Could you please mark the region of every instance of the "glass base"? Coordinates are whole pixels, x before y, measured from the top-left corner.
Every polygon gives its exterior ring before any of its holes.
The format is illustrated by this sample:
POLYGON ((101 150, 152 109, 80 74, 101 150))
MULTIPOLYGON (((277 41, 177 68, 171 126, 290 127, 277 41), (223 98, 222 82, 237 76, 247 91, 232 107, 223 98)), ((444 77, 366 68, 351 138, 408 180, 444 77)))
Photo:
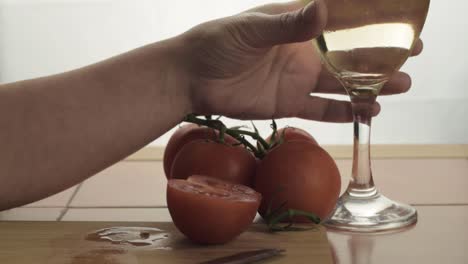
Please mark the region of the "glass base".
POLYGON ((408 205, 402 204, 392 201, 384 196, 375 191, 373 195, 365 197, 353 196, 347 191, 339 200, 337 206, 331 218, 323 224, 329 228, 345 231, 358 232, 380 232, 403 228, 411 225, 417 223, 417 213, 416 209, 408 205))

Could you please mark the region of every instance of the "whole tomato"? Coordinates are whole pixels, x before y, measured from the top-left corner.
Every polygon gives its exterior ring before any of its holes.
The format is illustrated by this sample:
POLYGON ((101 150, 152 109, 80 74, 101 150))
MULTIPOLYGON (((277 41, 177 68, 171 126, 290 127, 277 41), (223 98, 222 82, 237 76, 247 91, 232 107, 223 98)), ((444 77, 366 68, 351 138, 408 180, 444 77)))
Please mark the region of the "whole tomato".
MULTIPOLYGON (((263 198, 259 213, 265 218, 269 207, 273 210, 278 208, 285 203, 285 207, 279 212, 289 209, 294 209, 314 213, 323 220, 329 216, 334 208, 340 194, 341 180, 338 169, 333 159, 325 150, 311 142, 303 141, 289 141, 282 144, 275 148, 265 156, 258 166, 253 188, 258 192, 262 194, 263 198)), ((295 222, 310 222, 304 217, 295 217, 295 222)))
POLYGON ((170 179, 167 186, 167 202, 169 211, 176 227, 191 240, 198 243, 207 244, 220 244, 225 243, 235 238, 248 228, 252 223, 256 215, 261 199, 261 195, 257 193, 249 187, 229 183, 215 179, 202 176, 191 176, 188 180, 170 179))
MULTIPOLYGON (((174 132, 169 141, 165 149, 163 162, 165 174, 168 179, 172 173, 170 172, 172 165, 173 161, 176 155, 184 145, 194 140, 202 139, 215 141, 219 138, 219 133, 215 130, 207 127, 199 126, 195 124, 188 124, 182 126, 174 132)), ((238 144, 238 141, 229 135, 226 134, 224 139, 226 144, 238 144)))
MULTIPOLYGON (((306 131, 302 129, 293 127, 286 127, 278 130, 276 136, 276 140, 277 142, 280 137, 283 137, 283 142, 294 141, 299 140, 308 141, 318 145, 318 144, 314 137, 311 135, 306 131)), ((271 143, 272 138, 272 134, 265 140, 269 143, 271 143)))
POLYGON ((178 179, 186 179, 192 175, 204 175, 224 180, 233 183, 242 184, 248 186, 252 186, 253 178, 255 174, 257 161, 256 159, 248 150, 241 146, 234 146, 211 141, 201 140, 195 140, 183 146, 177 154, 173 162, 171 170, 171 178, 178 179))

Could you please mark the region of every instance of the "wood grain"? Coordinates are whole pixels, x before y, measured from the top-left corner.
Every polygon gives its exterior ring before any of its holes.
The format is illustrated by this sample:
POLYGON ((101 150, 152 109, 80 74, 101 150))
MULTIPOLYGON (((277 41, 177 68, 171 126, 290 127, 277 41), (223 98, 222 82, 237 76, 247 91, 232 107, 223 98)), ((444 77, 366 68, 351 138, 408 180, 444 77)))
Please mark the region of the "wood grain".
POLYGON ((286 233, 267 233, 263 225, 254 225, 237 239, 225 245, 217 246, 202 246, 193 244, 182 236, 171 223, 141 223, 135 224, 123 223, 88 223, 40 222, 0 222, 0 263, 17 264, 23 263, 80 264, 92 263, 113 264, 121 264, 172 263, 177 264, 196 263, 241 252, 267 248, 281 248, 286 250, 285 255, 268 261, 268 263, 332 263, 331 252, 324 228, 304 232, 286 233), (106 242, 95 242, 85 240, 86 234, 102 228, 118 226, 142 226, 159 228, 169 233, 169 238, 157 245, 145 247, 138 247, 126 245, 117 245, 106 242), (158 247, 170 247, 172 250, 162 250, 158 247))
POLYGON ((442 263, 459 264, 468 264, 468 228, 466 224, 468 221, 468 206, 417 206, 419 222, 414 226, 395 232, 372 234, 344 233, 336 232, 328 232, 328 236, 332 249, 336 264, 368 264, 372 263, 385 264, 408 263, 438 264, 442 263))
POLYGON ((262 226, 255 225, 247 232, 231 243, 221 246, 206 247, 194 245, 180 235, 170 223, 143 223, 139 224, 117 223, 12 222, 0 222, 0 263, 11 264, 29 263, 76 264, 96 263, 103 264, 172 263, 195 263, 240 252, 266 248, 285 248, 287 252, 285 256, 264 263, 317 263, 354 264, 377 263, 381 264, 392 263, 421 263, 430 264, 447 263, 456 264, 468 263, 468 227, 468 206, 418 206, 419 220, 417 225, 398 232, 373 234, 340 233, 331 231, 327 233, 328 243, 323 229, 301 233, 290 233, 272 234, 266 233, 262 226), (104 242, 92 242, 84 240, 87 233, 103 228, 113 226, 135 226, 156 227, 166 230, 171 234, 169 239, 154 247, 135 247, 109 244, 104 242), (157 250, 161 246, 168 246, 174 248, 170 251, 157 250))

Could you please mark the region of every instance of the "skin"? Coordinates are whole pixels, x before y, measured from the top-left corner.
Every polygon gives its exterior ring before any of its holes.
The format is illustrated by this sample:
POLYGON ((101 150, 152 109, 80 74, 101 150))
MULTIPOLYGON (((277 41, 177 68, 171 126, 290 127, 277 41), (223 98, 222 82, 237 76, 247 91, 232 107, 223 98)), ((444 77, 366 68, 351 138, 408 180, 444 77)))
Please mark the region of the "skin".
MULTIPOLYGON (((90 66, 52 76, 0 85, 0 183, 0 211, 30 203, 57 193, 82 181, 140 149, 175 126, 189 113, 215 114, 241 119, 263 119, 293 117, 330 122, 348 122, 352 120, 351 107, 349 102, 325 99, 308 95, 315 93, 344 93, 339 83, 323 69, 319 58, 309 41, 320 33, 327 21, 327 7, 319 0, 305 7, 299 2, 263 6, 234 16, 202 24, 177 37, 140 48, 90 66)), ((406 73, 397 73, 383 90, 384 95, 407 92, 412 82, 406 73)), ((422 49, 422 42, 418 42, 413 55, 419 54, 422 49)), ((374 114, 378 114, 379 106, 374 105, 374 114)))

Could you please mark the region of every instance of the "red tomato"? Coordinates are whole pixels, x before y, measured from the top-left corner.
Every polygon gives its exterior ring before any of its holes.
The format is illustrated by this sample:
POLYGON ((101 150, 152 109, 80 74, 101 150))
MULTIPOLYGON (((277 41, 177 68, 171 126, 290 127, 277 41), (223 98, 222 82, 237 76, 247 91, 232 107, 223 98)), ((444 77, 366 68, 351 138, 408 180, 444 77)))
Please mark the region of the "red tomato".
MULTIPOLYGON (((199 126, 195 124, 189 124, 179 127, 181 128, 177 129, 171 137, 166 147, 164 154, 164 169, 167 179, 171 174, 170 169, 171 169, 173 161, 176 155, 184 145, 194 140, 201 139, 217 141, 219 133, 213 129, 206 127, 199 126)), ((225 135, 225 140, 226 144, 235 144, 239 142, 229 135, 225 135)))
POLYGON ((170 179, 167 186, 167 201, 170 214, 176 227, 191 240, 198 243, 207 244, 220 244, 225 243, 235 238, 248 228, 252 223, 256 215, 261 199, 261 195, 257 193, 249 187, 229 183, 215 179, 202 176, 192 176, 188 180, 170 179))
MULTIPOLYGON (((309 141, 317 145, 318 145, 317 141, 314 138, 314 137, 304 130, 299 128, 291 127, 284 127, 286 128, 278 129, 276 137, 280 137, 284 135, 284 142, 300 140, 305 141, 309 141)), ((272 135, 271 135, 265 140, 270 143, 272 135)))
POLYGON ((175 157, 171 171, 171 178, 178 179, 186 179, 192 175, 204 175, 224 180, 229 182, 251 186, 256 168, 256 159, 248 150, 241 146, 233 146, 205 140, 195 140, 185 145, 175 157))
MULTIPOLYGON (((311 212, 315 214, 324 220, 330 215, 336 204, 340 193, 341 179, 338 169, 333 159, 325 150, 311 142, 301 141, 290 141, 282 144, 268 153, 258 166, 254 184, 255 190, 262 194, 263 200, 259 210, 260 214, 265 218, 270 202, 272 210, 279 207, 286 201, 286 209, 293 209, 311 212)), ((298 222, 307 222, 310 221, 303 217, 296 217, 294 220, 298 222)))

